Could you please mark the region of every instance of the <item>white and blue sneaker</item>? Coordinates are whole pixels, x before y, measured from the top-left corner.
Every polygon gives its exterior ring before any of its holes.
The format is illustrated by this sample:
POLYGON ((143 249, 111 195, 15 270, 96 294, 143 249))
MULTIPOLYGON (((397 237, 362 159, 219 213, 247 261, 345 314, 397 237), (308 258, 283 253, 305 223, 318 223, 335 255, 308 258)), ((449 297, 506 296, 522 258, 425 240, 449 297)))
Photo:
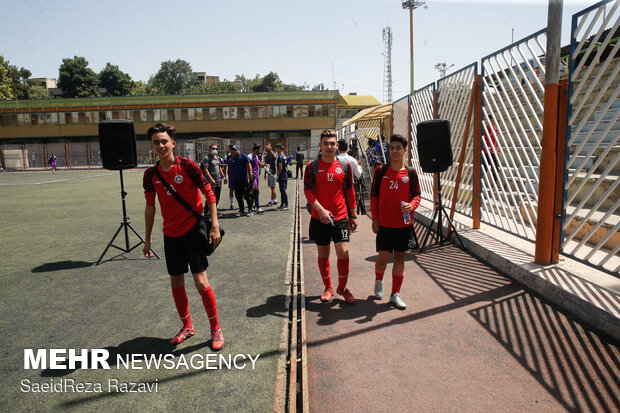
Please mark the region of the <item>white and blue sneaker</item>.
POLYGON ((398 292, 397 292, 390 296, 390 302, 394 304, 398 309, 404 309, 406 308, 406 304, 402 301, 398 292))
POLYGON ((379 299, 381 299, 383 296, 383 281, 381 280, 377 280, 376 278, 374 288, 375 296, 379 299))

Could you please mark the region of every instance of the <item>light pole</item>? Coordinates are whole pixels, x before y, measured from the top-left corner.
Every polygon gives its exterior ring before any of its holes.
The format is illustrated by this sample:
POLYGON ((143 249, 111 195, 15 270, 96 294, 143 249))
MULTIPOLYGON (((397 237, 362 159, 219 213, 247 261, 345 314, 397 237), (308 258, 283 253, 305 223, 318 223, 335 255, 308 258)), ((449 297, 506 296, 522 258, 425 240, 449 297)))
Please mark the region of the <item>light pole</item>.
POLYGON ((439 63, 434 66, 435 69, 439 71, 440 75, 440 79, 441 78, 445 77, 447 70, 454 66, 454 64, 447 66, 447 63, 443 62, 444 63, 439 63))
POLYGON ((402 0, 402 5, 403 9, 409 9, 410 17, 410 92, 413 93, 414 91, 414 64, 413 41, 413 10, 425 4, 425 0, 402 0))

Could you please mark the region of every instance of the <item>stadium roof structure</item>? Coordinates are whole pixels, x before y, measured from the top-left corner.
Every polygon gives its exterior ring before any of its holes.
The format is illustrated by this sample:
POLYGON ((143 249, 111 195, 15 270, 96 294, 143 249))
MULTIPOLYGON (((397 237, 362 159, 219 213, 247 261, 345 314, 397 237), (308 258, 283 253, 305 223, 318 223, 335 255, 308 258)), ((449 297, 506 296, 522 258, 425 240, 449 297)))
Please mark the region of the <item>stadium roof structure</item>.
POLYGON ((381 102, 371 95, 346 95, 341 98, 346 102, 346 106, 353 107, 366 107, 370 108, 381 104, 381 102))
POLYGON ((227 104, 234 105, 239 102, 261 104, 268 102, 290 102, 317 101, 334 101, 338 104, 347 104, 337 90, 330 91, 265 92, 249 92, 206 94, 167 95, 156 95, 112 97, 63 98, 59 99, 27 100, 8 100, 0 101, 0 111, 11 111, 23 109, 50 109, 90 107, 116 107, 124 105, 131 106, 139 105, 145 107, 164 104, 171 105, 178 105, 202 103, 207 104, 227 104))
POLYGON ((352 118, 344 122, 342 126, 360 122, 358 121, 378 120, 387 118, 392 115, 392 103, 387 103, 389 104, 380 105, 363 110, 358 113, 352 118))

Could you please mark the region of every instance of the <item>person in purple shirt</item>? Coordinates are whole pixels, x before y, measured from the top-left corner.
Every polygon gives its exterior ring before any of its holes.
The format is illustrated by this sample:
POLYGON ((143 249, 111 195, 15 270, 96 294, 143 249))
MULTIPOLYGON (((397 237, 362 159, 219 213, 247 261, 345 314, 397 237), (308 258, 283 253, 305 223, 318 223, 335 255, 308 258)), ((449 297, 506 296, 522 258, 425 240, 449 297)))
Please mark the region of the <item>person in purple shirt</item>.
POLYGON ((56 171, 56 163, 57 157, 56 159, 55 153, 52 153, 52 154, 49 160, 49 163, 53 173, 57 172, 56 171))
MULTIPOLYGON (((254 209, 257 213, 261 213, 264 211, 260 208, 259 197, 259 184, 260 168, 267 166, 267 164, 262 162, 259 156, 261 145, 255 144, 252 151, 248 156, 252 168, 254 191, 255 196, 254 201, 254 209)), ((252 211, 252 206, 249 206, 249 211, 252 211)))
POLYGON ((234 189, 233 168, 234 160, 236 159, 233 154, 235 145, 229 145, 229 154, 224 158, 222 164, 226 171, 227 170, 228 179, 229 191, 230 211, 234 209, 234 189))

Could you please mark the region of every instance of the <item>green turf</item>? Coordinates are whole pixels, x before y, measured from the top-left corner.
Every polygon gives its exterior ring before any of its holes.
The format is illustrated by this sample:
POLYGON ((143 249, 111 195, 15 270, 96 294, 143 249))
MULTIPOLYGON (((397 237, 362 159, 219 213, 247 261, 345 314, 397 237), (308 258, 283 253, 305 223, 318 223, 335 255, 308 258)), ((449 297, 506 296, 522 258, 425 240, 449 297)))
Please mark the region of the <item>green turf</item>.
MULTIPOLYGON (((141 247, 127 254, 111 248, 100 266, 94 265, 122 220, 119 173, 115 171, 91 170, 0 174, 0 254, 2 289, 0 309, 2 364, 0 368, 0 403, 6 411, 238 411, 270 411, 273 407, 279 340, 284 320, 284 273, 289 246, 292 211, 283 212, 268 208, 265 214, 232 219, 233 212, 226 211, 220 223, 227 230, 223 243, 210 260, 208 275, 217 299, 218 311, 226 342, 222 355, 261 354, 254 370, 215 370, 117 369, 115 354, 174 354, 177 361, 182 353, 188 358, 195 354, 212 353, 206 342, 210 339, 207 317, 190 275, 186 279, 191 314, 198 334, 175 349, 166 342, 180 327, 170 291, 164 260, 142 258, 141 247), (24 348, 45 349, 83 349, 106 348, 112 352, 112 370, 25 370, 23 366, 24 348), (21 391, 21 379, 29 379, 33 382, 59 382, 60 378, 103 383, 103 393, 26 393, 21 391), (107 382, 112 378, 124 381, 158 383, 158 393, 134 394, 107 393, 107 382)), ((127 209, 133 227, 144 236, 142 169, 124 171, 127 209)), ((158 210, 155 224, 153 248, 163 258, 162 220, 158 210)), ((228 193, 225 189, 219 206, 228 206, 228 193)), ((262 180, 262 204, 269 199, 262 180)), ((292 199, 295 183, 290 180, 288 196, 292 199)), ((117 238, 116 245, 124 246, 123 234, 117 238)), ((139 240, 130 233, 130 240, 133 245, 139 240)))

